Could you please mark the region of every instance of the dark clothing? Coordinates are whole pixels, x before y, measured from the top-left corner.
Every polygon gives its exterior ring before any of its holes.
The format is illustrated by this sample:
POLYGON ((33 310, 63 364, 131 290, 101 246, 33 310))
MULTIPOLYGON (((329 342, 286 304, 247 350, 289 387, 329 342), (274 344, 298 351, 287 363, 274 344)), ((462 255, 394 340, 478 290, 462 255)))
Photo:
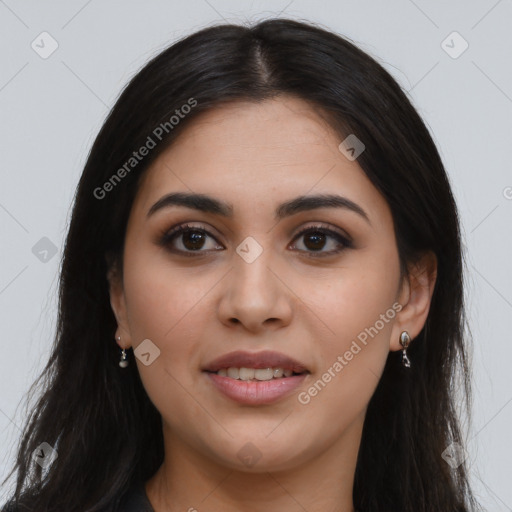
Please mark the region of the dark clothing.
POLYGON ((138 482, 133 484, 118 509, 118 512, 154 512, 154 510, 150 503, 145 490, 144 482, 138 482))
MULTIPOLYGON (((155 512, 149 500, 145 490, 145 484, 141 480, 140 482, 136 482, 131 486, 121 503, 117 509, 117 512, 155 512)), ((0 510, 0 512, 14 512, 32 510, 32 508, 28 508, 23 507, 19 508, 15 508, 11 505, 0 510)))

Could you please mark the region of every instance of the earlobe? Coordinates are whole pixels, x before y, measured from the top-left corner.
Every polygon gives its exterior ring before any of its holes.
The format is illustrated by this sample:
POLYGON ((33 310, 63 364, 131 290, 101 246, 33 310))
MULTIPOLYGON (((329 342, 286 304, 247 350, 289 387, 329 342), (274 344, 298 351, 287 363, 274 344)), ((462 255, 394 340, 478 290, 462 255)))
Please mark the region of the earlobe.
POLYGON ((420 333, 424 326, 429 312, 437 277, 437 259, 435 254, 431 250, 423 255, 417 263, 409 267, 408 275, 405 277, 403 286, 400 295, 402 310, 397 314, 390 341, 390 350, 395 351, 404 349, 400 343, 400 336, 403 331, 407 331, 413 343, 414 338, 420 333))
POLYGON ((107 275, 107 279, 109 286, 110 304, 118 325, 115 335, 116 340, 121 348, 129 348, 131 343, 127 320, 126 304, 122 280, 115 266, 109 268, 107 275), (124 340, 121 347, 119 339, 124 340))

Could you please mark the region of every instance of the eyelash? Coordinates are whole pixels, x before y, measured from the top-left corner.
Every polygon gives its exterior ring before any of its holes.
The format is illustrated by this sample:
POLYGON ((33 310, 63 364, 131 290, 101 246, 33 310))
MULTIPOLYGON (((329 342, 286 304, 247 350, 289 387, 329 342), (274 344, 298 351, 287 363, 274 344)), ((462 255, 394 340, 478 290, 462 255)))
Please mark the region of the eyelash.
MULTIPOLYGON (((308 257, 316 258, 330 256, 337 254, 348 248, 353 248, 353 242, 348 238, 333 230, 320 225, 314 225, 301 229, 295 236, 293 240, 297 240, 302 236, 309 233, 314 234, 320 233, 331 237, 337 240, 343 247, 334 250, 321 252, 311 251, 299 251, 306 253, 308 257)), ((216 240, 214 236, 203 226, 194 226, 187 224, 182 224, 164 233, 158 244, 168 249, 173 252, 192 257, 200 256, 210 251, 196 250, 198 251, 185 251, 178 249, 172 249, 171 244, 173 240, 181 235, 190 231, 199 231, 216 240)))

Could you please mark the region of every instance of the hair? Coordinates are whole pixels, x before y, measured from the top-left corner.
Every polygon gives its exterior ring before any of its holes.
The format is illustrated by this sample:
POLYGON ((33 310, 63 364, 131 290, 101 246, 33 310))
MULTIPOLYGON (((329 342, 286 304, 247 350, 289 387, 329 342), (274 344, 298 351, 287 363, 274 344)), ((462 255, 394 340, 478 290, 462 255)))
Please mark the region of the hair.
POLYGON ((25 422, 14 465, 6 480, 16 471, 16 485, 9 504, 26 507, 13 510, 113 512, 134 482, 151 478, 163 462, 164 450, 161 416, 146 394, 135 364, 119 371, 119 348, 113 339, 117 324, 110 303, 107 275, 113 267, 122 271, 122 257, 128 217, 144 171, 200 113, 233 101, 261 102, 283 95, 295 96, 314 106, 341 138, 354 133, 367 147, 356 161, 387 202, 393 217, 400 267, 403 272, 429 250, 437 256, 437 278, 426 324, 407 350, 413 368, 403 369, 400 351, 389 353, 383 374, 368 405, 356 467, 353 492, 354 507, 363 512, 477 511, 465 462, 453 468, 441 456, 450 443, 464 444, 457 408, 461 400, 470 419, 471 383, 466 343, 469 336, 464 309, 463 278, 464 265, 457 208, 445 170, 429 131, 405 93, 382 65, 350 41, 316 24, 286 19, 269 19, 250 26, 226 24, 205 28, 179 40, 151 59, 124 88, 105 121, 89 153, 77 190, 61 263, 57 331, 49 360, 30 390, 40 387, 40 395, 25 422), (44 471, 30 456, 43 441, 56 448, 59 457, 44 471), (150 136, 156 144, 141 161, 132 162, 133 152, 147 144, 150 136), (169 121, 179 108, 182 113, 177 123, 169 121))

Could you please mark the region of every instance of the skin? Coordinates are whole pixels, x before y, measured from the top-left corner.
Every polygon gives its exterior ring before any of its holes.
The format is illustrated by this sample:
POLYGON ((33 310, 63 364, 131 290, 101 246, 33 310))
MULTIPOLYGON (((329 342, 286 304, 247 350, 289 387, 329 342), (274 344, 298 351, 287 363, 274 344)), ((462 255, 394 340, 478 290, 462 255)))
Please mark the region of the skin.
MULTIPOLYGON (((119 347, 135 347, 148 338, 160 349, 160 355, 148 367, 135 357, 144 387, 162 416, 165 445, 165 461, 145 486, 155 511, 267 511, 353 511, 352 491, 356 462, 367 405, 377 385, 390 350, 401 350, 399 334, 406 329, 414 341, 427 319, 436 275, 435 256, 427 253, 401 282, 393 222, 389 206, 355 161, 350 161, 337 149, 343 138, 329 127, 308 103, 296 98, 283 96, 260 103, 234 102, 204 113, 187 127, 173 145, 160 155, 148 170, 137 193, 128 222, 122 275, 113 271, 109 276, 111 303, 118 322, 119 347), (240 405, 217 392, 201 369, 206 363, 233 350, 276 350, 305 363, 310 372, 298 391, 273 404, 256 406, 240 405), (306 406, 297 400, 298 393, 309 388, 348 350, 358 334, 376 323, 397 301, 403 309, 379 331, 343 369, 306 406), (315 193, 336 193, 351 199, 367 212, 370 223, 349 209, 327 208, 302 212, 276 222, 273 215, 277 205, 296 196, 315 193), (207 194, 233 204, 233 219, 180 206, 167 207, 147 217, 148 210, 164 195, 176 191, 207 194), (205 235, 202 256, 183 257, 157 244, 162 234, 183 222, 207 229, 213 237, 205 235), (327 257, 317 257, 308 234, 295 239, 300 229, 318 224, 351 236, 354 246, 327 257), (249 264, 234 251, 247 236, 255 238, 264 252, 249 264), (236 454, 250 441, 262 457, 250 468, 236 454)), ((328 236, 320 253, 340 247, 336 239, 328 236)), ((180 235, 169 245, 192 253, 180 235)))

